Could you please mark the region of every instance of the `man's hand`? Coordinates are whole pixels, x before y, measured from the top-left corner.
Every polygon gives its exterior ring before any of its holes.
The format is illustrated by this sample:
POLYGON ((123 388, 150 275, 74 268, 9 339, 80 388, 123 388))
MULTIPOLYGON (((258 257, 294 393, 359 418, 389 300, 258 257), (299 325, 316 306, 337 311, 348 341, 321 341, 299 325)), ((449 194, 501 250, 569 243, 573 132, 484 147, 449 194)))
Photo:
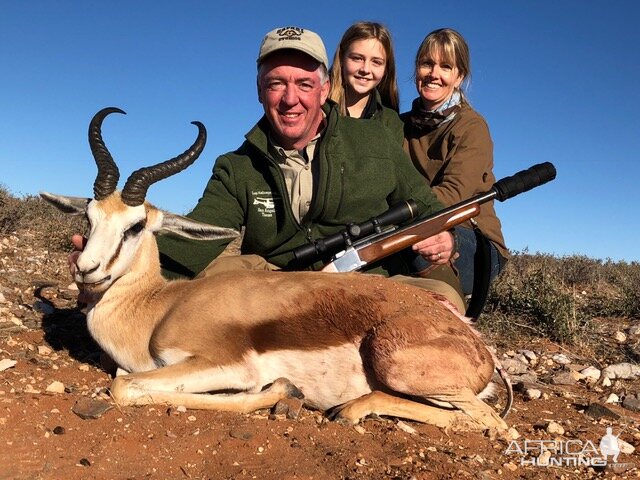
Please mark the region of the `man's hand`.
POLYGON ((86 244, 86 238, 79 234, 74 234, 71 239, 74 249, 71 253, 68 258, 70 272, 73 278, 75 274, 77 267, 76 263, 79 256, 81 252, 86 244))
MULTIPOLYGON (((86 238, 79 234, 74 234, 71 239, 74 249, 70 254, 68 258, 70 273, 75 280, 75 275, 77 268, 77 260, 85 246, 87 241, 86 238)), ((95 303, 96 299, 93 295, 83 290, 80 285, 80 289, 77 302, 80 307, 84 307, 89 304, 95 303)))
POLYGON ((449 262, 454 254, 455 244, 455 240, 453 234, 447 231, 448 232, 442 232, 419 242, 412 246, 413 251, 420 254, 424 258, 433 264, 438 265, 442 265, 449 262))

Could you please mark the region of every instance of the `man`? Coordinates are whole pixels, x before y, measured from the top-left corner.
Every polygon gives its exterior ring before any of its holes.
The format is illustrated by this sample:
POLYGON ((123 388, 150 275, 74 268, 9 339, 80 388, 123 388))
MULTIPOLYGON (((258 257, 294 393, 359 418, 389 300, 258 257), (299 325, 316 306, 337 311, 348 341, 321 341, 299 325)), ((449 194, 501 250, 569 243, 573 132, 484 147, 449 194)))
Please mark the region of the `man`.
MULTIPOLYGON (((363 222, 387 210, 390 206, 407 199, 415 200, 422 215, 443 208, 398 145, 379 124, 340 116, 335 105, 327 100, 329 90, 328 61, 323 42, 317 34, 303 28, 285 27, 268 32, 259 49, 257 82, 258 98, 266 113, 248 134, 239 149, 219 157, 203 195, 189 217, 215 225, 245 230, 241 250, 243 255, 232 260, 235 268, 242 263, 252 263, 251 268, 292 269, 294 248, 345 229, 346 224, 363 222), (260 255, 256 263, 256 257, 244 257, 249 254, 260 255)), ((160 236, 159 243, 163 268, 167 276, 213 274, 220 265, 218 261, 211 263, 224 249, 228 241, 203 242, 160 236)), ((454 247, 453 235, 445 232, 414 245, 414 249, 446 273, 454 247)), ((410 270, 401 255, 393 255, 367 269, 423 286, 424 279, 406 277, 410 270)), ((462 309, 461 298, 455 303, 462 309)))

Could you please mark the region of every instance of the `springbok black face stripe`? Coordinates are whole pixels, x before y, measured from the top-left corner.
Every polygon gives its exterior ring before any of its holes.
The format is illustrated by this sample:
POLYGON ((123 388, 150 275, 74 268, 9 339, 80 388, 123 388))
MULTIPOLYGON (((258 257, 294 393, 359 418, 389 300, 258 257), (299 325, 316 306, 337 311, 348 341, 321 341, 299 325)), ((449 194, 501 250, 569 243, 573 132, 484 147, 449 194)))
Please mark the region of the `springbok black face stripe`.
POLYGON ((124 238, 122 238, 119 243, 117 248, 113 256, 108 261, 106 266, 106 270, 109 271, 116 262, 118 259, 124 242, 124 238))
POLYGON ((138 236, 144 229, 146 225, 146 219, 143 219, 127 229, 123 235, 113 256, 109 260, 106 266, 107 270, 111 269, 118 259, 122 248, 125 241, 127 241, 133 237, 138 236))

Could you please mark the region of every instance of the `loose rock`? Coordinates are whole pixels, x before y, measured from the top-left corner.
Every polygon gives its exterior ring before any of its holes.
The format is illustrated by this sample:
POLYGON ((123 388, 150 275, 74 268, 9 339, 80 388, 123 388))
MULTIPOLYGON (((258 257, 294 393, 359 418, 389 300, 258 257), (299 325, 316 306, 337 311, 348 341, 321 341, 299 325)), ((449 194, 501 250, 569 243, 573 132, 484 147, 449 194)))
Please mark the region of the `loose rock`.
POLYGON ((619 397, 615 393, 611 393, 607 398, 605 402, 605 404, 615 404, 619 403, 619 397))
POLYGON ((633 454, 635 451, 635 447, 621 439, 618 439, 618 445, 620 449, 620 452, 629 455, 633 454))
POLYGON ((537 356, 533 351, 529 350, 520 350, 520 352, 529 362, 534 363, 538 360, 537 356))
POLYGON ((527 388, 524 393, 524 396, 526 400, 535 400, 541 398, 542 394, 542 393, 539 389, 533 388, 527 388))
POLYGON ((622 405, 626 409, 638 412, 640 412, 640 394, 632 394, 625 396, 622 405))
POLYGON ((593 366, 590 366, 586 368, 581 370, 580 373, 584 376, 587 381, 595 382, 600 379, 601 375, 601 371, 593 366))
POLYGON ((528 372, 528 367, 526 364, 519 360, 511 358, 505 358, 501 360, 502 365, 508 373, 514 375, 523 374, 528 372))
POLYGON ((607 367, 602 371, 602 375, 608 378, 613 379, 632 379, 640 377, 640 365, 637 365, 630 363, 623 362, 623 363, 614 364, 607 367))
POLYGON ((578 382, 575 374, 579 372, 568 371, 564 371, 555 375, 551 379, 551 383, 555 385, 574 385, 578 382))
POLYGON ((624 333, 620 331, 616 331, 613 337, 615 341, 619 343, 623 343, 626 342, 627 338, 627 337, 624 333))
POLYGON ((563 435, 565 433, 565 429, 559 424, 557 422, 551 421, 547 424, 546 429, 546 431, 551 434, 563 435))
POLYGON ((254 435, 253 433, 245 429, 239 428, 237 428, 230 431, 229 434, 232 438, 234 438, 246 441, 251 439, 254 435))
POLYGON ((63 393, 65 392, 65 388, 63 383, 58 381, 54 381, 46 387, 46 391, 52 393, 63 393))
POLYGON ((591 403, 586 409, 584 413, 589 416, 597 420, 606 417, 614 419, 619 419, 621 415, 619 415, 608 408, 601 405, 597 403, 591 403))
POLYGON ((113 408, 113 405, 107 402, 100 400, 83 397, 76 402, 76 404, 72 407, 72 411, 82 419, 96 419, 101 417, 104 413, 113 408))
POLYGON ((402 421, 398 421, 396 425, 401 430, 407 433, 413 434, 417 434, 417 432, 415 428, 414 428, 402 421))
POLYGON ((286 398, 279 400, 276 404, 272 409, 272 413, 276 415, 280 414, 282 415, 286 415, 287 418, 292 420, 297 419, 304 404, 303 400, 296 398, 286 398))
POLYGON ((565 354, 557 354, 552 357, 553 361, 558 364, 562 365, 566 365, 572 362, 571 361, 565 354))
POLYGON ((0 360, 0 371, 3 371, 13 367, 17 364, 17 361, 9 359, 4 359, 0 360))

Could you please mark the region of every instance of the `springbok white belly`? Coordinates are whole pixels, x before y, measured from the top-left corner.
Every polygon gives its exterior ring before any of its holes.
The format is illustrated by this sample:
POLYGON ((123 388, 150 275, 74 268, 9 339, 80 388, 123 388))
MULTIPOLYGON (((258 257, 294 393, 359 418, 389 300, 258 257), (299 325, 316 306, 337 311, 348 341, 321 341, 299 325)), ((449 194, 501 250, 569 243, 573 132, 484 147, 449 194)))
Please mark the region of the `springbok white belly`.
POLYGON ((324 410, 371 392, 371 388, 366 379, 358 346, 353 344, 344 345, 317 350, 279 350, 259 354, 254 352, 248 360, 253 365, 253 369, 259 377, 258 384, 265 385, 280 377, 285 377, 303 392, 305 396, 305 403, 311 407, 324 410))

